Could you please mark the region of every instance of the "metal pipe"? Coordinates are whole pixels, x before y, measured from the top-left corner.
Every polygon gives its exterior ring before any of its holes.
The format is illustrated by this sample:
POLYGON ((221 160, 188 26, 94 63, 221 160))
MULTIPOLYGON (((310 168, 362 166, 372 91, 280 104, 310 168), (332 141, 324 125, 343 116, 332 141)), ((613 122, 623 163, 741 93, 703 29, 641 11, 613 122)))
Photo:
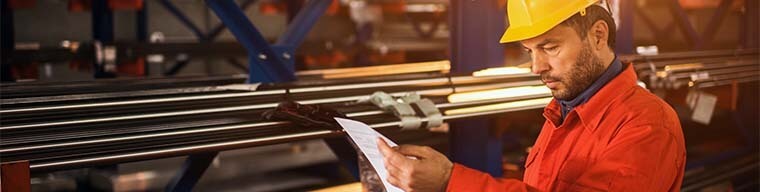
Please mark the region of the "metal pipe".
MULTIPOLYGON (((229 125, 199 129, 162 133, 158 133, 141 135, 122 137, 98 139, 85 141, 78 141, 63 143, 37 145, 33 146, 26 146, 14 148, 0 149, 0 153, 4 153, 24 151, 52 148, 65 147, 80 145, 104 143, 130 140, 154 138, 201 133, 219 131, 223 131, 247 128, 251 128, 265 126, 280 125, 287 124, 287 122, 262 122, 258 123, 251 123, 235 125, 229 125)), ((551 94, 541 94, 539 95, 534 95, 518 97, 466 102, 456 103, 444 103, 436 104, 436 107, 440 109, 476 105, 481 105, 506 102, 543 97, 551 96, 551 94)), ((346 114, 347 116, 352 118, 365 116, 387 114, 387 111, 377 110, 373 110, 371 111, 359 112, 346 114)))
MULTIPOLYGON (((150 99, 126 101, 122 101, 98 103, 72 105, 52 106, 27 108, 4 110, 0 110, 0 114, 8 114, 26 112, 33 112, 51 110, 78 109, 82 108, 105 107, 125 105, 144 104, 150 104, 170 102, 191 101, 195 100, 218 99, 239 97, 256 96, 283 94, 287 92, 294 93, 303 93, 316 92, 333 91, 366 88, 388 87, 395 86, 412 85, 457 82, 467 82, 477 80, 488 80, 488 78, 479 78, 467 76, 463 77, 445 77, 430 79, 419 79, 403 81, 398 81, 371 83, 355 84, 327 86, 286 89, 261 91, 241 93, 236 93, 213 95, 191 96, 168 98, 150 99)), ((497 78, 509 78, 528 77, 533 75, 512 75, 508 76, 502 76, 497 78)))
MULTIPOLYGON (((262 104, 228 107, 209 109, 190 110, 173 112, 147 114, 133 115, 114 117, 96 118, 79 120, 51 122, 46 123, 6 126, 0 127, 0 131, 5 131, 50 126, 60 126, 87 123, 96 123, 112 121, 133 120, 139 119, 164 117, 186 115, 191 115, 207 113, 231 112, 235 111, 264 109, 276 107, 278 103, 269 103, 267 104, 262 104)), ((540 81, 531 81, 529 82, 522 82, 506 83, 498 85, 488 86, 466 86, 460 87, 444 88, 421 90, 411 90, 399 92, 394 92, 389 94, 396 96, 401 96, 408 92, 416 92, 420 94, 449 94, 457 91, 466 90, 470 91, 471 90, 494 88, 502 86, 520 86, 530 84, 540 83, 540 81)), ((329 103, 354 101, 370 97, 367 95, 362 95, 360 96, 354 96, 333 98, 306 100, 298 102, 305 104, 312 104, 329 103)))
MULTIPOLYGON (((107 156, 83 158, 78 159, 39 163, 32 162, 31 168, 33 172, 68 167, 91 166, 95 164, 100 164, 130 161, 144 159, 163 157, 167 157, 175 155, 180 155, 195 152, 217 150, 227 150, 237 148, 247 147, 287 141, 291 140, 315 138, 326 137, 332 134, 341 134, 343 132, 322 130, 324 131, 318 131, 258 138, 235 141, 196 145, 158 150, 153 150, 115 155, 107 156)), ((534 105, 528 106, 466 114, 442 116, 444 120, 453 120, 471 117, 480 116, 491 115, 508 112, 541 108, 546 105, 534 105)), ((375 128, 396 127, 400 125, 400 121, 377 123, 369 126, 375 128)), ((421 118, 421 121, 427 121, 427 118, 421 118)))
POLYGON ((109 156, 87 158, 63 161, 44 163, 30 165, 30 169, 34 171, 48 169, 56 167, 96 164, 102 162, 110 162, 141 157, 145 158, 156 157, 166 154, 177 154, 185 152, 199 151, 203 149, 207 149, 220 148, 230 146, 238 146, 245 145, 250 146, 262 144, 268 142, 279 140, 283 140, 314 137, 333 133, 330 131, 325 130, 323 131, 318 131, 294 134, 250 139, 238 141, 234 141, 185 147, 175 148, 160 150, 131 153, 109 156))

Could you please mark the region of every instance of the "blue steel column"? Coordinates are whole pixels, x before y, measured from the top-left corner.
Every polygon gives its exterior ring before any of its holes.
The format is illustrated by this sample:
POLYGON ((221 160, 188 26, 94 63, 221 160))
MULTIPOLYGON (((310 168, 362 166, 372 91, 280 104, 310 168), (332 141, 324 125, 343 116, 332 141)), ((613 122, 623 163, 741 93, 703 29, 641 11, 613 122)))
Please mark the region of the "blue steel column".
POLYGON ((14 29, 13 16, 13 12, 8 5, 8 0, 2 0, 0 4, 2 12, 1 19, 2 24, 0 24, 0 35, 1 59, 0 61, 1 81, 5 82, 12 81, 16 81, 13 77, 11 72, 11 68, 10 57, 15 48, 14 29))
MULTIPOLYGON (((209 31, 208 31, 206 35, 206 39, 209 41, 212 41, 217 38, 226 27, 223 23, 220 23, 209 31)), ((240 3, 240 5, 241 9, 245 11, 246 10, 256 2, 256 0, 245 0, 240 3)))
MULTIPOLYGON (((498 42, 505 28, 505 11, 497 6, 497 1, 479 0, 470 0, 466 1, 456 0, 450 0, 450 23, 451 37, 450 41, 451 53, 452 71, 456 73, 469 73, 484 68, 503 65, 504 59, 503 46, 498 42)), ((451 155, 452 160, 472 168, 486 172, 494 176, 501 176, 502 172, 501 165, 502 146, 500 136, 491 134, 489 129, 494 125, 490 119, 484 118, 483 119, 460 121, 451 123, 450 135, 451 155)))
MULTIPOLYGON (((148 41, 148 33, 147 24, 148 20, 147 15, 148 2, 144 2, 143 5, 142 9, 138 10, 136 13, 136 37, 137 41, 143 43, 147 43, 148 41)), ((147 61, 145 61, 143 67, 144 71, 143 72, 144 76, 149 76, 149 65, 147 61)))
POLYGON ((303 41, 308 34, 311 29, 318 20, 325 12, 333 0, 310 0, 298 13, 289 24, 284 34, 277 40, 276 44, 282 46, 294 48, 299 46, 303 41))
POLYGON ((187 15, 186 15, 169 0, 159 0, 161 1, 157 1, 162 5, 171 13, 176 16, 177 19, 186 27, 191 30, 196 37, 202 42, 205 41, 206 37, 199 27, 193 23, 187 15))
POLYGON ((760 22, 759 18, 760 16, 759 11, 760 7, 759 0, 749 0, 745 2, 745 6, 746 10, 743 17, 743 24, 742 36, 739 38, 743 43, 744 48, 758 48, 760 43, 760 22))
POLYGON ((292 55, 279 54, 275 52, 266 40, 261 34, 250 22, 245 14, 235 2, 231 0, 207 0, 206 3, 222 21, 247 51, 249 62, 249 83, 260 82, 285 82, 295 80, 295 75, 294 66, 285 62, 285 59, 291 59, 292 55))
POLYGON ((680 27, 685 39, 687 39, 691 44, 694 50, 699 50, 703 48, 703 40, 696 31, 693 25, 689 19, 688 15, 683 9, 680 4, 678 0, 668 0, 669 7, 674 19, 676 23, 680 27))
MULTIPOLYGON (((94 40, 99 41, 105 44, 114 42, 114 36, 113 15, 111 9, 109 8, 107 0, 92 0, 92 31, 94 40)), ((97 58, 93 64, 93 70, 95 78, 104 78, 115 77, 115 74, 111 73, 105 71, 103 63, 98 63, 97 58)))
POLYGON ((210 153, 198 154, 190 155, 185 161, 180 169, 180 172, 172 178, 164 190, 170 192, 187 192, 191 191, 205 172, 214 159, 218 154, 218 152, 208 152, 210 153))
POLYGON ((147 22, 147 13, 148 3, 144 1, 142 9, 138 10, 136 13, 136 39, 140 42, 147 42, 148 40, 147 22))
POLYGON ((633 27, 635 8, 635 1, 628 0, 624 0, 619 2, 619 13, 618 30, 617 28, 615 51, 616 53, 621 55, 630 54, 634 54, 633 33, 633 27))

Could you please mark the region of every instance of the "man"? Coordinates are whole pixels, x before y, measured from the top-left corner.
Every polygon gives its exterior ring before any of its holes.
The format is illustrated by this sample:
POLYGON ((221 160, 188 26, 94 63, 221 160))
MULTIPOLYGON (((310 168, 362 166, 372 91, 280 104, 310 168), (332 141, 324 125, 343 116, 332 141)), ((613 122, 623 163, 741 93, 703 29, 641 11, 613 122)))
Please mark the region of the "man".
POLYGON ((428 147, 406 145, 393 149, 380 139, 378 143, 389 175, 388 182, 407 191, 652 191, 678 191, 682 181, 685 162, 685 145, 679 121, 673 109, 665 102, 636 84, 637 78, 632 66, 620 63, 613 52, 615 24, 605 6, 591 0, 556 1, 546 0, 509 0, 507 6, 510 25, 502 38, 501 43, 519 41, 532 57, 532 72, 540 75, 542 80, 551 91, 554 98, 544 111, 545 123, 526 160, 524 180, 494 178, 489 175, 451 162, 443 155, 428 147))

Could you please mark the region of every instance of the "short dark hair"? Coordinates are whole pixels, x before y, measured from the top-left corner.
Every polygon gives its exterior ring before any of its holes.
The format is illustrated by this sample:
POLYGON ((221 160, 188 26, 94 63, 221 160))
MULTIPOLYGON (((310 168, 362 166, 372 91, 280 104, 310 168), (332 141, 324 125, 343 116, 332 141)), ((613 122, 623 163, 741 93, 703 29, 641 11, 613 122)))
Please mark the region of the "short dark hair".
POLYGON ((588 31, 595 22, 599 20, 605 21, 609 29, 608 36, 608 45, 610 49, 614 50, 616 31, 616 26, 614 20, 611 15, 607 10, 600 6, 592 5, 586 9, 586 15, 582 17, 580 13, 573 14, 573 16, 566 20, 560 24, 571 27, 575 30, 582 40, 586 39, 588 31))

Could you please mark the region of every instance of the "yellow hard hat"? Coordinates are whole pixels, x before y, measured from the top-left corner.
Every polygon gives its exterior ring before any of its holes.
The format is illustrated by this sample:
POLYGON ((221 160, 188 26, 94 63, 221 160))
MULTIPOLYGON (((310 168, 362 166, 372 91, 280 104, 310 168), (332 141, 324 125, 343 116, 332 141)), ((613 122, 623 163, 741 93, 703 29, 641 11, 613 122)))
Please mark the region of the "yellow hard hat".
POLYGON ((507 0, 507 13, 509 22, 509 26, 502 37, 499 43, 505 43, 519 41, 532 38, 540 35, 550 30, 575 14, 579 12, 585 15, 585 9, 590 6, 595 4, 598 0, 575 0, 567 1, 545 0, 507 0))

